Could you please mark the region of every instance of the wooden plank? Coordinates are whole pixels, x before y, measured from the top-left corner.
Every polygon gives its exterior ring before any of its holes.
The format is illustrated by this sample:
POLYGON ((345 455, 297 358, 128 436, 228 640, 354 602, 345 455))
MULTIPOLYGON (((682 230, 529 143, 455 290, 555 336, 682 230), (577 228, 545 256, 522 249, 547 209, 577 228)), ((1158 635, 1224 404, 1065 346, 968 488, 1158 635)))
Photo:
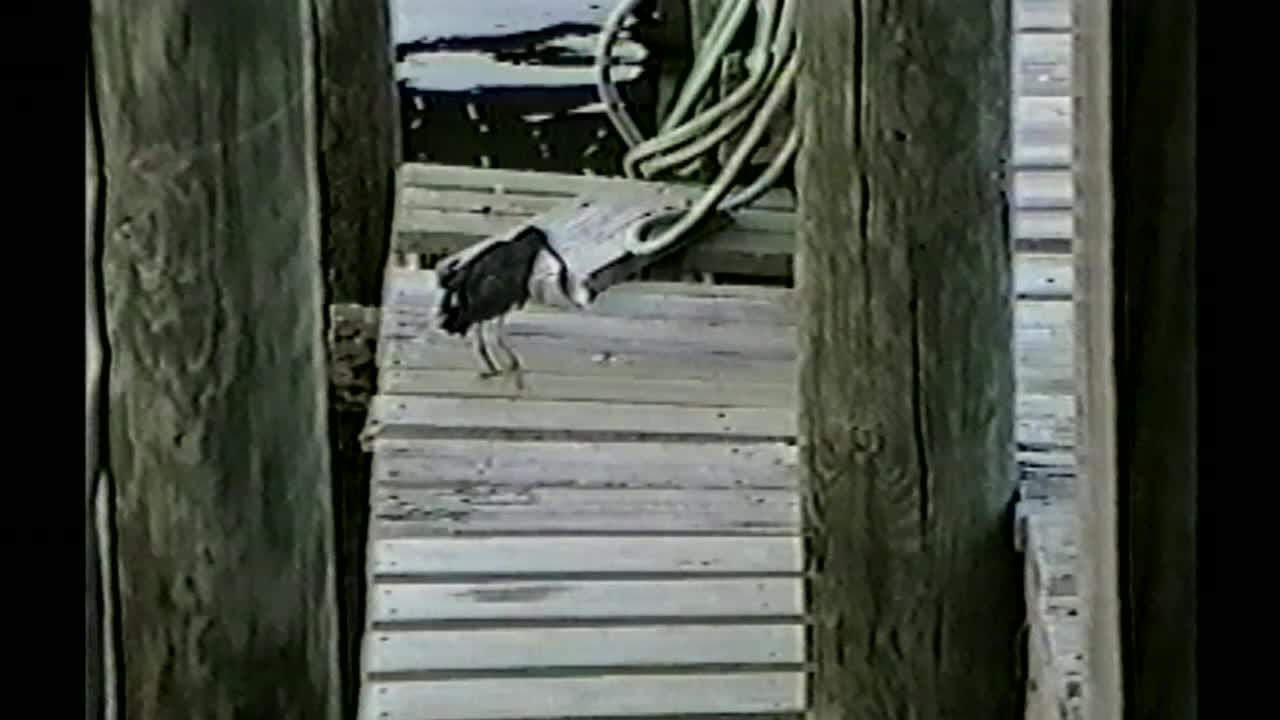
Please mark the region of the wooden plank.
MULTIPOLYGON (((462 166, 416 163, 404 163, 399 170, 405 188, 421 187, 434 189, 489 190, 499 193, 542 195, 559 198, 600 189, 641 186, 659 186, 679 197, 696 198, 704 191, 703 186, 694 184, 668 183, 652 183, 617 177, 592 176, 562 173, 506 169, 496 170, 462 166)), ((752 208, 788 211, 794 209, 794 200, 789 191, 775 189, 765 194, 753 204, 752 208)))
POLYGON ((623 374, 592 376, 533 371, 525 373, 523 389, 512 384, 478 377, 475 369, 392 369, 381 371, 378 381, 380 392, 385 395, 419 395, 520 398, 535 400, 555 400, 617 402, 633 404, 687 405, 713 407, 789 408, 793 406, 794 387, 779 374, 774 380, 735 376, 713 375, 703 379, 659 378, 634 378, 623 374))
MULTIPOLYGON (((576 317, 586 315, 648 321, 682 321, 715 324, 748 323, 758 325, 788 325, 794 322, 795 312, 794 295, 788 288, 745 285, 726 285, 641 281, 618 285, 601 294, 586 312, 572 314, 576 317)), ((434 270, 393 269, 389 271, 389 280, 385 305, 402 305, 433 309, 438 299, 438 285, 434 270)), ((524 312, 564 312, 530 304, 524 312)))
POLYGON ((629 666, 666 667, 709 665, 799 664, 805 661, 804 628, 799 623, 748 625, 670 625, 602 627, 551 627, 511 629, 421 630, 374 631, 367 639, 365 670, 370 673, 445 671, 512 670, 542 668, 583 668, 604 669, 629 666))
POLYGON ((526 537, 376 538, 371 544, 371 571, 377 575, 486 575, 490 576, 593 573, 708 574, 717 573, 799 573, 803 566, 803 545, 799 537, 676 536, 562 536, 558 537, 530 536, 526 537))
MULTIPOLYGON (((794 366, 791 357, 759 357, 715 347, 690 343, 675 347, 667 347, 657 343, 642 345, 618 337, 618 344, 597 338, 574 344, 552 337, 520 336, 512 332, 512 342, 531 378, 552 368, 559 373, 593 377, 610 377, 718 380, 728 383, 786 383, 792 376, 794 366)), ((429 335, 425 342, 387 337, 379 343, 380 365, 384 368, 412 369, 435 368, 476 372, 478 362, 465 340, 429 335)), ((514 331, 522 318, 513 315, 507 326, 514 331)), ((497 384, 503 379, 492 379, 497 384)))
POLYGON ((780 443, 699 443, 572 442, 564 441, 517 442, 486 440, 382 441, 374 443, 373 483, 401 486, 452 487, 479 485, 516 488, 557 486, 572 488, 778 488, 796 487, 796 446, 780 443))
POLYGON ((593 677, 473 679, 371 683, 364 694, 364 718, 388 720, 420 720, 424 708, 431 708, 430 717, 434 720, 499 720, 509 718, 535 719, 707 714, 799 712, 803 710, 807 691, 804 673, 759 672, 694 675, 598 675, 593 677))
POLYGON ((1070 30, 1072 26, 1072 0, 1015 0, 1012 5, 1013 11, 1013 25, 1016 30, 1070 30))
POLYGON ((799 577, 600 580, 537 579, 472 583, 378 583, 370 594, 369 618, 375 625, 451 621, 521 621, 631 619, 644 618, 798 618, 804 615, 804 580, 799 577))
POLYGON ((649 404, 629 404, 580 401, 542 401, 499 398, 459 398, 420 396, 378 396, 370 405, 370 425, 386 433, 420 432, 428 434, 449 430, 480 432, 548 433, 553 432, 699 437, 785 439, 794 431, 794 420, 789 412, 774 408, 727 407, 720 408, 649 404))
MULTIPOLYGON (((495 192, 491 189, 463 190, 426 188, 410 186, 403 189, 399 200, 403 214, 402 227, 406 229, 422 227, 444 232, 472 232, 467 225, 453 223, 488 221, 493 224, 481 227, 513 228, 532 217, 563 206, 571 198, 536 194, 516 194, 509 192, 495 192)), ((734 224, 741 229, 767 233, 789 234, 795 231, 794 213, 788 211, 748 208, 734 212, 734 224)), ((638 189, 649 189, 652 185, 645 183, 636 183, 638 189)))
MULTIPOLYGON (((642 347, 622 347, 609 341, 591 340, 573 344, 557 338, 517 336, 526 314, 515 313, 508 324, 517 337, 516 346, 530 372, 528 397, 550 400, 579 399, 611 381, 618 385, 595 398, 622 398, 639 391, 651 380, 663 388, 651 401, 676 391, 684 382, 699 381, 740 389, 763 388, 760 395, 737 405, 761 407, 785 407, 794 396, 794 356, 775 357, 765 360, 709 349, 700 353, 687 347, 668 352, 656 342, 642 347), (575 375, 573 380, 550 379, 544 368, 555 368, 557 376, 575 375)), ((1015 304, 1015 349, 1019 375, 1029 391, 1041 393, 1071 392, 1071 304, 1060 299, 1025 299, 1015 304)), ((488 380, 480 389, 463 378, 475 372, 475 360, 465 341, 435 335, 420 342, 385 338, 378 347, 385 378, 389 378, 388 392, 394 387, 405 392, 430 389, 427 373, 455 373, 456 394, 511 398, 519 396, 513 385, 488 380)), ((1049 298, 1048 287, 1069 270, 1049 261, 1039 283, 1049 298)), ((707 398, 705 394, 689 395, 690 402, 707 398)))
MULTIPOLYGON (((372 514, 377 521, 408 525, 407 531, 388 526, 386 532, 411 532, 415 535, 444 535, 522 533, 645 533, 794 534, 800 531, 800 511, 797 491, 782 489, 640 489, 540 487, 467 487, 451 488, 383 487, 374 490, 372 514)), ((1046 431, 1035 437, 1046 441, 1058 439, 1046 431)))
POLYGON ((1013 231, 1017 237, 1026 240, 1060 240, 1069 242, 1072 238, 1074 221, 1070 210, 1014 209, 1011 214, 1013 219, 1013 231))
POLYGON ((1062 254, 1046 253, 1019 253, 1015 258, 1015 286, 1018 297, 1040 299, 1071 299, 1074 284, 1074 270, 1069 257, 1062 254))
POLYGON ((1020 170, 1014 174, 1014 201, 1018 208, 1025 209, 1070 210, 1073 204, 1074 184, 1069 170, 1020 170))
MULTIPOLYGON (((691 357, 700 355, 731 354, 747 360, 766 361, 781 361, 793 355, 794 327, 787 325, 760 325, 748 322, 717 323, 677 320, 643 320, 605 316, 589 312, 547 311, 540 309, 519 313, 518 323, 513 314, 507 324, 510 340, 517 345, 553 338, 563 346, 585 349, 584 345, 601 343, 622 353, 642 352, 691 357)), ((456 345, 460 340, 439 330, 434 306, 397 304, 385 306, 381 318, 382 326, 380 336, 384 339, 406 339, 424 344, 441 343, 456 345)))
POLYGON ((1013 37, 1015 70, 1014 79, 1014 96, 1069 96, 1071 92, 1071 32, 1049 33, 1015 33, 1013 37))
POLYGON ((1013 162, 1015 166, 1054 166, 1065 167, 1070 165, 1072 156, 1071 135, 1071 119, 1072 113, 1070 97, 1033 97, 1017 97, 1014 102, 1014 127, 1013 162))
MULTIPOLYGON (((1081 198, 1076 212, 1078 234, 1073 244, 1075 271, 1080 280, 1075 305, 1075 377, 1078 389, 1077 450, 1080 479, 1073 484, 1076 524, 1081 551, 1074 565, 1081 604, 1080 630, 1082 675, 1087 681, 1083 698, 1077 700, 1090 718, 1121 717, 1124 710, 1119 559, 1120 539, 1118 474, 1116 328, 1115 256, 1112 121, 1112 15, 1115 3, 1074 1, 1079 28, 1075 36, 1076 147, 1081 198)), ((1069 704, 1068 688, 1060 683, 1050 686, 1057 703, 1069 704)), ((1144 259, 1158 263, 1158 256, 1144 259)))

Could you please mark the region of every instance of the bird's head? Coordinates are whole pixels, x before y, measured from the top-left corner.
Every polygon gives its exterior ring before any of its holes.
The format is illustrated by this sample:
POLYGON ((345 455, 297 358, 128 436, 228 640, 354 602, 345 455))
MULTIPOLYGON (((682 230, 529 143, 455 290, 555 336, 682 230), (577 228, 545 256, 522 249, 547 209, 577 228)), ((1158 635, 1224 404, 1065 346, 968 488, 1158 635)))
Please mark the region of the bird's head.
POLYGON ((571 277, 568 282, 568 296, 572 303, 580 308, 584 308, 592 304, 597 297, 598 293, 589 287, 582 279, 575 277, 571 277))

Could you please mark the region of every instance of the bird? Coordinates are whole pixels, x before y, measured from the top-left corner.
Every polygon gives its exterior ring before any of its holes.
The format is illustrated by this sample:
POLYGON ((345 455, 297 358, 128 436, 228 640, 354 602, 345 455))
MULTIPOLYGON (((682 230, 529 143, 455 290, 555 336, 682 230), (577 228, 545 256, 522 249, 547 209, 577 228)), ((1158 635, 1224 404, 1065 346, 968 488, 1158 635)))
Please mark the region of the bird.
POLYGON ((436 268, 438 283, 442 291, 437 309, 438 327, 448 335, 462 336, 472 332, 472 347, 480 366, 479 376, 484 379, 507 374, 514 378, 517 388, 523 389, 523 367, 518 355, 510 348, 505 335, 505 319, 511 312, 521 309, 531 300, 549 306, 584 308, 594 301, 596 293, 574 277, 562 256, 552 245, 547 232, 534 225, 525 225, 509 236, 489 240, 443 260, 436 268), (505 355, 506 367, 501 367, 495 360, 493 351, 495 347, 505 355), (494 331, 492 347, 485 331, 490 328, 494 331))

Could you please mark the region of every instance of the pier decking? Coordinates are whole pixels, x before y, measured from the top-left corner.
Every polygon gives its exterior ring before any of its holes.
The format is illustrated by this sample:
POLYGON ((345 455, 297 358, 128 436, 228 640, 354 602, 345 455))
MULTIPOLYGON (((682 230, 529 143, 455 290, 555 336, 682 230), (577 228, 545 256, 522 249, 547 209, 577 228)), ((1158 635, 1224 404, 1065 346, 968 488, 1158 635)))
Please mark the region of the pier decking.
MULTIPOLYGON (((764 714, 796 718, 806 709, 805 572, 795 450, 795 322, 792 294, 786 287, 637 281, 611 289, 586 314, 531 307, 512 316, 506 325, 528 371, 523 392, 501 379, 479 380, 469 347, 431 329, 435 257, 523 220, 548 204, 590 185, 620 180, 408 164, 402 169, 394 263, 387 273, 378 344, 379 390, 370 407, 369 434, 374 459, 369 561, 370 581, 361 718, 388 720, 764 714)), ((1017 405, 1020 459, 1028 469, 1071 441, 1069 255, 1029 251, 1017 253, 1017 350, 1022 386, 1017 405)), ((670 261, 679 269, 783 279, 790 273, 794 220, 780 199, 745 215, 742 224, 670 261)))

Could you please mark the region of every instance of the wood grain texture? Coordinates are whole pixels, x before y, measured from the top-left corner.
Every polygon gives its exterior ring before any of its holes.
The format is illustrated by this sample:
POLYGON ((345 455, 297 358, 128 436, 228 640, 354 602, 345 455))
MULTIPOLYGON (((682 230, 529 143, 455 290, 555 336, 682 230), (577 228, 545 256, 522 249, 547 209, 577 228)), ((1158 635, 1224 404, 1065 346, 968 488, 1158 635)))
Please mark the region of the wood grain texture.
POLYGON ((1015 70, 1014 81, 1014 96, 1068 96, 1072 94, 1071 50, 1072 34, 1068 31, 1049 33, 1015 33, 1013 37, 1015 70))
POLYGON ((511 719, 538 720, 632 716, 695 716, 746 713, 800 712, 804 707, 806 681, 803 673, 764 672, 698 675, 600 675, 589 677, 510 679, 478 679, 373 683, 365 689, 368 717, 389 720, 413 720, 422 717, 422 708, 431 708, 432 720, 494 720, 511 719))
POLYGON ((569 627, 497 629, 377 631, 371 636, 368 673, 544 669, 593 670, 634 667, 731 666, 801 664, 805 661, 804 627, 798 623, 751 625, 665 625, 602 627, 569 627))
POLYGON ((1050 97, 1024 96, 1014 99, 1013 162, 1015 166, 1048 166, 1065 167, 1070 165, 1072 156, 1071 133, 1071 97, 1050 97))
POLYGON ((485 434, 509 432, 554 434, 611 435, 706 438, 728 438, 737 437, 768 441, 784 441, 794 434, 794 418, 789 411, 773 408, 729 407, 696 407, 675 405, 606 403, 589 401, 543 401, 501 398, 453 398, 426 396, 377 396, 370 406, 370 427, 387 436, 406 434, 443 434, 450 431, 485 434))
POLYGON ((474 486, 462 488, 377 488, 372 501, 374 518, 385 523, 384 533, 411 532, 415 535, 443 535, 524 533, 618 533, 623 532, 674 533, 795 534, 801 529, 798 496, 795 489, 666 489, 527 487, 474 486), (411 528, 402 531, 396 527, 402 524, 411 528))
MULTIPOLYGON (((610 290, 586 313, 530 307, 511 316, 507 326, 530 374, 527 398, 551 400, 593 399, 717 406, 778 407, 780 400, 789 404, 794 392, 794 297, 788 289, 723 287, 718 293, 660 283, 639 283, 610 290), (690 385, 699 387, 680 400, 674 398, 690 385)), ((517 394, 512 384, 474 381, 475 360, 466 343, 433 330, 434 285, 429 271, 398 270, 390 275, 388 304, 383 311, 383 339, 379 346, 385 392, 511 398, 517 394)), ((1070 255, 1018 253, 1019 299, 1015 308, 1017 359, 1031 392, 1070 392, 1070 302, 1070 255)))
POLYGON ((711 574, 733 574, 800 573, 803 563, 800 537, 681 536, 531 536, 523 537, 433 538, 376 538, 371 553, 374 574, 411 576, 452 575, 505 576, 591 573, 704 575, 711 574))
MULTIPOLYGON (((326 305, 349 303, 372 305, 380 301, 383 271, 389 255, 394 198, 394 170, 400 159, 400 108, 397 100, 392 58, 391 3, 356 0, 315 0, 308 2, 314 14, 318 139, 316 169, 318 173, 321 226, 321 259, 326 305)), ((359 444, 364 409, 345 403, 338 383, 330 391, 329 431, 334 489, 336 568, 339 578, 341 654, 344 679, 343 718, 354 718, 358 696, 360 634, 363 626, 363 588, 369 461, 359 444)))
POLYGON ((1016 30, 1070 30, 1072 26, 1072 0, 1018 0, 1011 4, 1013 11, 1013 25, 1016 30))
POLYGON ((799 577, 763 577, 759 578, 732 578, 597 580, 526 579, 463 583, 379 583, 371 595, 369 616, 374 625, 431 621, 476 621, 581 620, 655 618, 800 618, 805 612, 803 579, 799 577))
MULTIPOLYGON (((397 252, 420 254, 432 258, 454 253, 489 236, 507 232, 562 203, 575 192, 594 192, 630 183, 639 190, 657 186, 653 183, 605 178, 406 163, 401 172, 394 246, 397 252)), ((737 213, 731 226, 691 245, 660 264, 671 269, 727 273, 774 278, 790 278, 795 224, 793 205, 785 195, 776 195, 737 213)), ((1041 110, 1029 113, 1025 130, 1027 161, 1034 165, 1038 158, 1065 157, 1070 148, 1049 146, 1066 138, 1055 130, 1061 120, 1051 112, 1041 110)), ((1052 48, 1045 50, 1035 47, 1026 60, 1029 77, 1039 77, 1047 63, 1052 73, 1060 71, 1052 48)), ((1025 199, 1033 209, 1044 202, 1033 190, 1025 199)), ((691 196, 695 191, 682 187, 677 193, 691 196)), ((1023 195, 1016 195, 1015 203, 1024 203, 1023 195)))
POLYGON ((332 506, 325 412, 322 334, 312 19, 306 3, 94 0, 91 7, 91 43, 102 140, 105 214, 102 263, 106 333, 111 359, 106 403, 109 469, 115 486, 123 718, 208 718, 259 717, 336 720, 340 713, 332 506))
POLYGON ((1196 625, 1198 573, 1198 284, 1197 114, 1198 52, 1196 3, 1186 1, 1117 0, 1113 3, 1115 100, 1113 104, 1115 208, 1114 230, 1117 310, 1117 392, 1118 494, 1121 507, 1121 550, 1127 563, 1122 578, 1121 612, 1126 720, 1192 720, 1198 717, 1198 642, 1196 625))
POLYGON ((1081 190, 1076 209, 1078 234, 1073 247, 1076 278, 1080 280, 1075 301, 1075 373, 1077 392, 1077 452, 1079 473, 1072 498, 1080 548, 1075 565, 1080 612, 1078 624, 1082 674, 1086 680, 1079 700, 1067 697, 1068 688, 1058 684, 1044 686, 1058 693, 1058 704, 1078 703, 1090 718, 1123 717, 1123 680, 1121 660, 1118 499, 1117 491, 1116 392, 1116 300, 1114 284, 1114 207, 1112 125, 1112 2, 1077 2, 1072 3, 1077 28, 1072 47, 1074 66, 1076 177, 1081 190))
POLYGON ((1002 178, 1011 127, 1007 4, 841 1, 804 4, 799 23, 802 70, 797 104, 806 140, 798 160, 800 230, 797 283, 804 318, 800 333, 800 445, 808 502, 813 568, 811 609, 816 666, 811 712, 819 718, 977 717, 1008 720, 1019 713, 1015 641, 1020 618, 1017 559, 1005 542, 1004 525, 1015 482, 1008 453, 1014 439, 1013 283, 1002 178))
POLYGON ((518 488, 531 487, 680 489, 685 488, 712 489, 784 489, 797 487, 796 447, 783 443, 665 443, 542 441, 534 443, 479 439, 462 440, 402 441, 377 441, 373 448, 375 455, 373 474, 374 483, 396 487, 464 488, 477 486, 518 488))

